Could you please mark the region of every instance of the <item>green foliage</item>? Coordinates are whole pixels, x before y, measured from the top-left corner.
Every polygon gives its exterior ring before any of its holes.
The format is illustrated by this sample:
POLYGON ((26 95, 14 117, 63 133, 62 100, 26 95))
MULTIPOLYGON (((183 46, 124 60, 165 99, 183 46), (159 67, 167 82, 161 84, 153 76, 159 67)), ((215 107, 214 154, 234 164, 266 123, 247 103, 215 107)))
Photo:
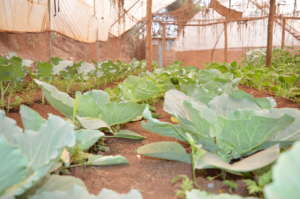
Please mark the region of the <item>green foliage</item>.
MULTIPOLYGON (((38 85, 43 89, 44 94, 46 98, 53 107, 62 113, 67 117, 71 119, 77 118, 81 125, 85 128, 92 130, 102 128, 107 128, 111 131, 113 131, 112 126, 123 124, 137 119, 141 118, 145 105, 132 102, 111 102, 108 94, 101 90, 92 90, 82 94, 78 91, 76 94, 75 100, 66 93, 60 91, 53 86, 44 82, 37 80, 35 80, 38 85)), ((127 136, 127 138, 134 136, 127 136)))
MULTIPOLYGON (((1 187, 0 196, 7 197, 21 194, 39 182, 43 177, 47 175, 58 161, 60 155, 64 147, 72 147, 75 143, 75 138, 73 129, 73 125, 54 115, 50 115, 48 120, 44 121, 40 128, 37 128, 38 125, 25 125, 29 128, 23 132, 18 126, 17 128, 15 121, 5 116, 2 110, 0 112, 0 123, 1 127, 0 134, 1 153, 6 152, 7 154, 0 157, 9 157, 6 155, 11 155, 11 159, 4 162, 1 168, 1 176, 5 178, 0 182, 7 182, 1 187)), ((33 114, 23 111, 23 117, 26 117, 33 114)), ((28 123, 29 120, 24 122, 28 123)), ((30 121, 31 123, 35 121, 30 121)))
POLYGON ((233 74, 236 78, 241 78, 241 84, 255 88, 261 90, 266 90, 276 95, 288 98, 294 101, 299 102, 300 90, 299 83, 300 85, 300 57, 299 52, 295 56, 285 50, 277 49, 273 50, 272 67, 265 67, 265 55, 264 51, 253 51, 249 52, 242 64, 240 65, 235 62, 230 63, 212 63, 207 66, 207 68, 212 68, 220 70, 222 72, 229 72, 233 74))
POLYGON ((8 57, 0 57, 0 91, 1 95, 0 102, 0 108, 4 107, 8 110, 18 106, 23 103, 29 104, 34 102, 31 96, 37 92, 37 88, 31 79, 37 79, 45 81, 54 85, 60 89, 74 95, 75 91, 84 91, 103 86, 109 83, 123 79, 130 75, 137 74, 147 69, 144 61, 139 61, 134 59, 129 63, 118 61, 115 62, 109 61, 95 63, 75 62, 55 57, 46 62, 36 62, 36 67, 32 67, 34 61, 22 59, 16 56, 12 56, 8 57))
MULTIPOLYGON (((270 147, 283 141, 292 134, 294 137, 288 140, 292 142, 298 139, 299 131, 299 111, 295 109, 288 110, 284 109, 274 109, 274 100, 267 98, 258 99, 248 95, 241 93, 241 91, 234 91, 230 94, 225 93, 219 96, 214 97, 207 105, 203 103, 185 95, 179 91, 171 90, 166 93, 164 106, 166 111, 171 114, 179 120, 179 124, 172 124, 154 119, 147 108, 144 112, 144 117, 149 121, 142 124, 143 128, 164 136, 170 136, 188 143, 192 149, 192 162, 193 168, 201 169, 206 168, 217 167, 232 171, 245 172, 261 168, 273 162, 278 157, 279 153, 278 146, 270 147), (298 113, 294 119, 294 111, 298 113), (290 128, 296 124, 297 128, 290 128)), ((165 153, 167 151, 175 151, 174 149, 164 151, 165 149, 152 144, 141 147, 138 153, 148 156, 174 160, 180 160, 188 156, 185 152, 183 148, 179 149, 185 153, 165 153)), ((181 146, 175 143, 178 150, 181 146)))
POLYGON ((231 180, 224 180, 223 183, 225 185, 228 187, 229 187, 230 192, 231 192, 237 189, 238 188, 238 184, 231 180))
MULTIPOLYGON (((272 169, 260 175, 259 176, 257 181, 250 180, 246 180, 245 182, 250 193, 264 193, 264 198, 269 199, 295 199, 299 198, 299 185, 299 179, 300 171, 299 173, 300 160, 299 156, 300 146, 300 142, 296 142, 290 150, 283 153, 279 158, 277 162, 272 169), (270 182, 272 177, 274 182, 270 183, 270 182)), ((197 198, 206 199, 246 199, 246 197, 242 197, 234 195, 224 194, 217 195, 194 189, 185 193, 187 199, 199 199, 197 198)))
POLYGON ((38 77, 42 80, 50 80, 52 77, 52 73, 53 65, 51 63, 45 62, 40 62, 38 63, 37 64, 37 73, 38 77))
MULTIPOLYGON (((237 80, 233 81, 233 77, 230 73, 223 74, 217 70, 200 70, 195 67, 191 67, 183 66, 179 63, 176 62, 172 65, 171 65, 166 68, 157 68, 152 72, 148 72, 142 73, 138 76, 130 76, 123 82, 116 87, 105 90, 112 96, 113 100, 130 101, 140 103, 148 103, 152 104, 164 96, 165 92, 173 88, 177 88, 186 92, 190 91, 191 89, 195 87, 195 90, 201 89, 204 94, 208 90, 216 95, 222 92, 221 87, 226 90, 235 85, 237 80), (213 92, 213 88, 215 89, 213 92)), ((198 96, 203 93, 197 93, 198 96)))
POLYGON ((300 171, 299 173, 300 161, 299 155, 300 147, 300 143, 298 142, 288 151, 283 153, 280 157, 275 165, 272 170, 273 178, 273 182, 269 185, 265 187, 264 191, 266 199, 287 199, 285 198, 294 199, 299 198, 300 190, 299 185, 299 181, 300 171))
POLYGON ((178 175, 180 176, 177 176, 172 179, 172 183, 175 184, 179 182, 181 182, 179 189, 176 192, 176 196, 179 198, 185 198, 185 196, 186 192, 192 190, 194 186, 194 184, 192 180, 190 180, 188 176, 182 175, 178 175))
POLYGON ((0 57, 0 107, 7 107, 9 110, 11 103, 11 98, 15 88, 16 90, 20 84, 23 80, 26 74, 26 71, 22 63, 22 59, 18 57, 14 56, 10 58, 0 57))
POLYGON ((134 189, 125 194, 120 194, 108 189, 104 189, 96 195, 89 193, 86 187, 83 182, 79 179, 74 177, 68 176, 62 176, 52 175, 43 181, 37 188, 32 191, 33 193, 27 195, 26 199, 64 199, 68 198, 79 199, 142 199, 142 196, 140 192, 134 189))
POLYGON ((267 172, 263 173, 262 174, 257 176, 257 179, 254 180, 250 179, 245 179, 244 181, 247 186, 247 189, 250 194, 262 194, 265 186, 270 183, 271 183, 272 179, 272 170, 268 170, 267 172))

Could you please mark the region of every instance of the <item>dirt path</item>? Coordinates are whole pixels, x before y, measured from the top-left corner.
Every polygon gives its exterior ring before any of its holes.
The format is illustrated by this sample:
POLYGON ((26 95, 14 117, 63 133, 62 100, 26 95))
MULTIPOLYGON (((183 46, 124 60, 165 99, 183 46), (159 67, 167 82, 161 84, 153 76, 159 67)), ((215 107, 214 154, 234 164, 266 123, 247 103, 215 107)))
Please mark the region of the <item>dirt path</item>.
MULTIPOLYGON (((133 188, 141 191, 144 199, 176 199, 176 194, 175 193, 178 186, 171 183, 171 180, 178 175, 186 175, 191 178, 191 165, 174 161, 170 161, 147 158, 141 157, 137 155, 136 150, 139 146, 156 141, 172 141, 172 138, 164 137, 155 134, 145 130, 140 126, 140 122, 133 122, 125 125, 124 129, 132 130, 148 138, 142 141, 133 141, 117 139, 108 139, 107 143, 111 150, 106 155, 123 155, 129 160, 129 165, 102 167, 79 167, 71 170, 71 175, 78 177, 84 181, 90 192, 97 193, 103 188, 107 188, 115 190, 119 192, 127 192, 133 188)), ((198 175, 197 180, 202 189, 216 193, 229 192, 229 188, 224 185, 220 179, 212 181, 207 180, 206 178, 208 174, 213 175, 219 174, 219 171, 214 170, 212 171, 207 171, 198 175)), ((47 117, 47 114, 50 113, 63 116, 49 105, 35 104, 31 106, 31 107, 39 112, 43 117, 47 117)), ((287 107, 300 108, 300 104, 295 104, 288 100, 281 98, 276 98, 279 107, 287 107)), ((246 195, 247 193, 245 186, 239 179, 238 177, 231 177, 237 182, 239 187, 234 193, 242 195, 246 195)), ((160 116, 160 120, 169 121, 170 116, 162 110, 161 106, 162 102, 155 105, 160 116)), ((270 96, 269 94, 261 92, 245 87, 240 88, 258 97, 263 97, 270 96)), ((18 113, 9 113, 8 116, 17 120, 18 125, 22 125, 20 121, 20 117, 18 113)))

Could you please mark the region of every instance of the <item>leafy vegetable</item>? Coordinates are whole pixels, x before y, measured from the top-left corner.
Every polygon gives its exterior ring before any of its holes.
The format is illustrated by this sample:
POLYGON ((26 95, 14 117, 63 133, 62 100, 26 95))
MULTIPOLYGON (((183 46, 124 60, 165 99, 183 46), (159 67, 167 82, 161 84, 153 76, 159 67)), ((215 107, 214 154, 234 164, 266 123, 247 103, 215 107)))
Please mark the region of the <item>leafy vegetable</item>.
MULTIPOLYGON (((41 179, 50 171, 57 162, 60 155, 65 147, 72 147, 75 143, 75 137, 73 129, 73 125, 54 115, 49 115, 49 119, 42 124, 39 129, 31 120, 32 127, 36 129, 25 129, 24 133, 18 126, 17 128, 15 121, 6 117, 2 109, 0 112, 0 126, 3 127, 0 131, 0 140, 1 147, 7 154, 11 154, 11 160, 6 160, 1 168, 1 172, 8 183, 0 189, 0 196, 5 197, 19 195, 23 193, 38 182, 41 179)), ((24 117, 28 113, 33 114, 29 112, 22 112, 24 117)), ((9 157, 5 155, 0 157, 9 157)))
MULTIPOLYGON (((300 147, 300 143, 298 142, 293 145, 292 149, 281 154, 277 162, 272 169, 272 173, 268 172, 261 176, 259 180, 258 185, 253 181, 246 181, 248 186, 253 193, 262 191, 262 186, 263 186, 270 181, 270 175, 273 174, 273 182, 264 188, 264 195, 266 199, 287 199, 285 198, 293 199, 297 199, 300 193, 299 190, 299 180, 300 171, 299 173, 300 161, 299 155, 300 147)), ((217 195, 194 189, 185 193, 187 199, 196 199, 200 198, 214 199, 242 199, 247 197, 242 197, 234 195, 224 194, 217 195)), ((251 197, 249 198, 256 199, 251 197)))
POLYGON ((266 54, 265 51, 259 50, 249 51, 242 64, 237 64, 236 62, 228 63, 212 63, 207 66, 207 68, 212 69, 217 69, 225 73, 231 72, 236 78, 241 78, 241 84, 255 88, 261 90, 266 90, 280 96, 288 98, 294 101, 299 102, 300 90, 299 86, 300 80, 299 57, 299 53, 292 54, 286 50, 278 49, 274 49, 272 59, 272 67, 265 67, 265 58, 266 54))
MULTIPOLYGON (((271 108, 275 105, 274 100, 267 98, 258 99, 244 94, 238 91, 240 93, 225 94, 215 97, 207 104, 195 100, 186 96, 178 91, 170 90, 166 95, 164 107, 180 121, 178 125, 159 121, 151 117, 149 110, 144 111, 144 117, 150 121, 141 125, 146 129, 158 133, 165 136, 170 136, 186 142, 197 150, 203 150, 207 152, 194 153, 192 155, 195 164, 195 168, 201 169, 213 166, 228 170, 239 171, 251 171, 265 166, 273 162, 279 156, 279 149, 276 143, 286 140, 288 135, 297 135, 288 140, 294 142, 298 135, 298 129, 292 127, 298 125, 298 118, 294 119, 293 116, 299 114, 299 110, 292 110, 296 112, 289 115, 289 111, 271 108), (273 114, 276 110, 277 114, 273 114), (177 96, 172 98, 171 96, 177 96)), ((141 147, 148 150, 140 150, 140 154, 151 156, 151 149, 156 150, 157 147, 146 146, 141 147)), ((173 157, 165 157, 167 159, 176 159, 173 157)), ((155 157, 159 156, 156 152, 155 157)), ((180 160, 179 156, 176 160, 180 160)), ((159 152, 163 153, 163 150, 159 152)))
MULTIPOLYGON (((96 129, 105 127, 111 129, 110 127, 116 125, 122 124, 137 119, 141 116, 145 106, 131 102, 110 102, 109 96, 106 92, 99 90, 93 90, 87 92, 83 94, 79 93, 76 94, 77 110, 76 114, 78 119, 82 126, 88 129, 96 129)), ((74 108, 74 99, 65 93, 59 91, 53 86, 39 80, 35 80, 37 84, 38 84, 42 87, 45 94, 46 98, 52 106, 63 113, 66 117, 73 118, 74 108)))
POLYGON ((292 148, 292 149, 282 154, 275 165, 272 170, 273 176, 273 182, 269 185, 265 187, 265 195, 266 199, 284 199, 288 198, 291 199, 295 199, 299 197, 300 191, 299 178, 300 174, 299 170, 300 166, 300 157, 299 159, 300 143, 296 142, 292 148))
POLYGON ((97 130, 91 130, 81 129, 76 132, 76 144, 79 148, 80 150, 85 151, 92 147, 100 138, 104 137, 104 133, 100 132, 97 130))
POLYGON ((69 176, 62 176, 52 175, 43 181, 41 185, 32 193, 28 197, 28 199, 50 199, 48 198, 57 199, 73 198, 76 199, 142 199, 140 192, 134 189, 130 191, 126 194, 120 194, 108 189, 103 189, 100 193, 96 195, 90 194, 84 184, 80 179, 69 176))

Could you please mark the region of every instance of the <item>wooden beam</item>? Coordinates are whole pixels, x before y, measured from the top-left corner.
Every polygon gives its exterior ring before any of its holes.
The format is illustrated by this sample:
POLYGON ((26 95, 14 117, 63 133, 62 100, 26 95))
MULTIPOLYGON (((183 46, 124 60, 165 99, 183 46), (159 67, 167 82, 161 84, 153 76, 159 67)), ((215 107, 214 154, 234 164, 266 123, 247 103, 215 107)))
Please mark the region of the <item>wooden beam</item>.
POLYGON ((162 34, 162 50, 163 62, 163 66, 166 66, 167 64, 167 51, 166 47, 167 49, 166 43, 167 45, 166 40, 166 24, 162 23, 161 26, 162 24, 162 31, 163 29, 162 34))
POLYGON ((276 11, 276 0, 270 0, 270 5, 268 21, 268 28, 267 43, 267 47, 266 62, 266 66, 271 66, 272 64, 272 53, 273 41, 273 37, 274 19, 276 11))
POLYGON ((146 56, 147 68, 150 72, 152 69, 152 35, 152 4, 152 0, 147 0, 147 13, 146 20, 147 18, 146 25, 146 56))
POLYGON ((285 45, 285 35, 286 23, 286 19, 284 18, 282 18, 282 28, 281 43, 281 48, 284 49, 285 45))
POLYGON ((228 30, 227 25, 228 25, 225 21, 224 26, 224 61, 227 62, 228 60, 228 30))

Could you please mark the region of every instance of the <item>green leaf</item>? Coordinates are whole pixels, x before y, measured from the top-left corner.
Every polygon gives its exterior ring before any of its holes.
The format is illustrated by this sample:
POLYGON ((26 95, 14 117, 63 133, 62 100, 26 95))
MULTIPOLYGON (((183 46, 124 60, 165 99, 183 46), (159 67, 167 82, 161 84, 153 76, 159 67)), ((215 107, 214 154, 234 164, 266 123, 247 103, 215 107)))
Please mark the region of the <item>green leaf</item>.
POLYGON ((55 159, 59 156, 61 152, 64 147, 70 147, 74 146, 75 142, 75 138, 74 127, 72 124, 65 121, 61 118, 50 114, 48 119, 41 127, 38 132, 29 130, 26 130, 23 134, 19 135, 18 144, 22 150, 29 160, 29 166, 34 169, 38 169, 46 164, 50 163, 50 161, 55 159))
POLYGON ((31 130, 38 131, 45 122, 46 120, 37 113, 37 112, 30 108, 24 105, 21 105, 20 108, 20 113, 24 128, 28 130, 31 130))
POLYGON ((106 122, 102 120, 97 118, 85 117, 81 117, 77 116, 77 118, 82 126, 87 129, 91 130, 95 130, 101 128, 110 128, 110 127, 106 122))
MULTIPOLYGON (((38 131, 28 130, 23 131, 18 127, 16 125, 15 121, 4 116, 4 112, 0 110, 0 124, 4 126, 0 131, 0 137, 2 136, 6 141, 14 146, 18 147, 22 154, 27 159, 26 170, 27 174, 25 178, 13 185, 7 188, 3 193, 5 197, 19 195, 23 193, 38 182, 42 178, 46 175, 57 162, 64 148, 74 146, 75 142, 74 127, 73 125, 58 117, 53 115, 49 115, 49 119, 42 124, 38 131)), ((10 177, 13 178, 15 174, 11 174, 10 177)), ((20 162, 22 165, 22 160, 20 157, 20 162)))
POLYGON ((114 102, 110 103, 100 107, 101 111, 99 118, 106 122, 109 126, 111 126, 119 124, 123 124, 134 120, 142 116, 142 114, 145 108, 145 105, 137 104, 132 102, 124 103, 123 103, 114 102))
POLYGON ((214 153, 207 152, 203 157, 199 158, 197 162, 196 163, 196 168, 199 169, 214 168, 218 168, 230 171, 239 172, 247 172, 255 170, 260 169, 272 163, 279 157, 280 153, 280 149, 278 145, 276 145, 259 152, 258 152, 240 160, 233 163, 230 163, 226 162, 214 153))
POLYGON ((85 151, 87 150, 94 145, 97 141, 103 137, 104 137, 104 133, 101 132, 97 130, 95 130, 81 129, 76 132, 76 144, 79 148, 80 150, 85 151))
POLYGON ((39 78, 44 79, 50 79, 50 78, 52 75, 52 71, 53 65, 51 63, 45 62, 39 62, 37 65, 37 70, 39 78))
POLYGON ((122 130, 118 131, 117 133, 115 133, 113 137, 121 138, 130 139, 137 140, 141 140, 145 139, 145 137, 140 135, 140 134, 137 133, 129 130, 122 130))
POLYGON ((0 62, 0 81, 11 81, 15 82, 20 81, 23 77, 24 79, 25 73, 22 65, 22 61, 21 59, 17 57, 12 57, 14 58, 4 60, 1 64, 0 62))
MULTIPOLYGON (((209 102, 208 106, 219 114, 226 116, 230 115, 232 112, 243 109, 244 110, 249 110, 256 111, 254 110, 260 111, 263 109, 268 108, 274 106, 274 100, 270 98, 259 98, 249 97, 247 93, 247 95, 242 95, 233 97, 232 95, 224 94, 221 95, 216 97, 209 102), (258 105, 257 101, 261 101, 260 100, 264 101, 266 105, 258 105)), ((239 91, 236 93, 240 93, 243 91, 239 91)))
POLYGON ((139 154, 150 157, 159 158, 169 160, 175 160, 187 163, 191 163, 191 155, 187 153, 183 147, 179 144, 175 142, 156 142, 154 143, 148 144, 138 148, 137 151, 139 154))
POLYGON ((151 111, 149 110, 149 106, 146 106, 146 107, 143 113, 144 118, 148 119, 148 123, 142 122, 141 126, 145 129, 149 131, 151 131, 163 136, 168 136, 173 137, 182 141, 186 141, 185 140, 183 136, 183 132, 178 128, 175 127, 177 126, 170 123, 164 122, 162 122, 152 117, 151 111))
POLYGON ((0 173, 0 198, 2 194, 7 188, 8 188, 16 184, 25 179, 29 172, 26 167, 28 163, 28 161, 21 151, 17 146, 12 145, 8 143, 0 136, 0 155, 2 163, 1 162, 0 173))
POLYGON ((119 85, 122 95, 126 101, 135 102, 142 102, 156 97, 161 95, 161 91, 157 84, 153 80, 135 76, 129 76, 125 81, 120 84, 119 85))
POLYGON ((90 194, 84 184, 80 179, 70 176, 62 176, 52 175, 43 181, 36 189, 27 199, 64 199, 68 198, 77 199, 142 199, 142 195, 138 191, 133 189, 126 194, 120 194, 108 189, 104 189, 97 195, 90 194))
MULTIPOLYGON (((132 102, 125 103, 117 102, 109 102, 109 97, 107 93, 103 91, 92 90, 82 95, 78 92, 76 101, 78 101, 77 119, 78 119, 83 127, 90 129, 96 129, 100 128, 105 127, 109 128, 114 125, 123 124, 137 119, 141 117, 144 109, 145 105, 141 104, 137 104, 132 102)), ((38 80, 34 80, 38 85, 42 87, 46 98, 51 105, 62 113, 69 118, 73 118, 74 100, 67 94, 58 90, 53 86, 44 82, 38 80)))
POLYGON ((299 198, 300 192, 300 186, 299 182, 300 174, 299 170, 300 166, 300 160, 299 156, 300 148, 300 141, 294 144, 291 150, 283 153, 279 158, 276 164, 272 169, 273 177, 273 182, 269 185, 265 187, 265 195, 266 199, 295 199, 299 198))
POLYGON ((47 100, 50 104, 52 106, 57 110, 69 118, 72 118, 73 114, 73 98, 72 98, 67 94, 58 90, 57 88, 51 85, 44 82, 38 80, 34 80, 42 89, 45 96, 47 100))
POLYGON ((0 135, 4 137, 8 142, 13 144, 17 144, 17 141, 19 137, 19 135, 22 135, 22 130, 21 128, 17 126, 16 121, 10 118, 5 116, 5 112, 2 110, 0 110, 0 124, 1 128, 0 131, 0 135))
POLYGON ((165 93, 164 99, 164 103, 163 107, 164 111, 175 116, 175 117, 189 119, 189 117, 188 113, 184 107, 183 104, 185 101, 189 101, 191 103, 195 106, 200 107, 204 105, 200 102, 195 102, 192 98, 177 90, 173 89, 171 89, 165 93))
POLYGON ((273 108, 277 105, 275 100, 274 99, 269 97, 270 98, 256 98, 249 94, 241 90, 237 90, 229 95, 235 99, 246 99, 250 101, 254 102, 263 109, 269 109, 273 108))
POLYGON ((219 154, 220 155, 225 158, 234 159, 242 157, 251 152, 264 143, 268 141, 271 137, 275 135, 289 126, 294 120, 291 116, 285 115, 279 118, 270 118, 258 116, 252 114, 249 118, 245 118, 242 111, 238 111, 233 114, 235 114, 234 118, 219 118, 219 126, 220 124, 222 129, 219 135, 216 136, 216 142, 220 149, 219 154))
POLYGON ((86 165, 91 166, 106 166, 115 165, 124 164, 128 164, 128 162, 126 158, 120 155, 112 156, 93 155, 92 155, 90 155, 86 164, 86 165))
POLYGON ((272 141, 295 141, 300 139, 300 110, 292 108, 275 108, 277 109, 273 109, 266 115, 273 117, 281 117, 285 114, 293 117, 294 119, 293 123, 292 123, 286 128, 279 133, 275 135, 272 139, 272 141))
POLYGON ((109 96, 106 92, 99 90, 92 90, 83 94, 77 93, 76 98, 78 98, 79 103, 78 106, 78 114, 83 117, 97 117, 100 113, 100 107, 105 105, 110 102, 109 97, 109 96))

